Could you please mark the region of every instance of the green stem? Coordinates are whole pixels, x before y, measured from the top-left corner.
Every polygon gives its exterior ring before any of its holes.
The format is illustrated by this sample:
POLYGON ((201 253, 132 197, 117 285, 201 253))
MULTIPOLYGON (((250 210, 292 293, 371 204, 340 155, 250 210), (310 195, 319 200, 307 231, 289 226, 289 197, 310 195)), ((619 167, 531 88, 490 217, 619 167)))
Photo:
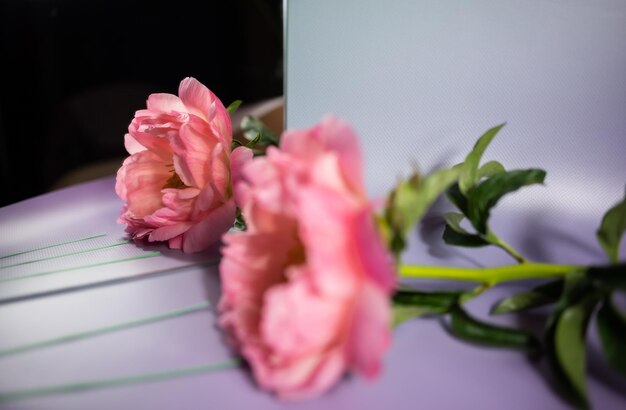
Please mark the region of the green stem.
POLYGON ((483 282, 488 286, 492 286, 498 283, 503 282, 517 280, 537 278, 546 278, 561 277, 572 271, 581 269, 582 266, 539 263, 528 262, 519 265, 479 268, 428 266, 401 265, 399 268, 399 276, 406 278, 424 278, 450 280, 459 280, 479 282, 483 282))
POLYGON ((485 239, 494 245, 499 247, 512 256, 517 262, 522 263, 528 263, 527 259, 525 258, 518 252, 507 243, 500 238, 494 233, 490 230, 488 230, 485 239))

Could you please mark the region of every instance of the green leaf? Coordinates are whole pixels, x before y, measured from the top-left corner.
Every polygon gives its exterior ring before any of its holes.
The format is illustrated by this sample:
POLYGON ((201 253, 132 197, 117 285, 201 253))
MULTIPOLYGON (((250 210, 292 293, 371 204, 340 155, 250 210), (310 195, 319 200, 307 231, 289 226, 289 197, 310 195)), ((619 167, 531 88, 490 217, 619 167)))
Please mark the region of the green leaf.
POLYGON ((448 213, 444 215, 447 223, 443 233, 443 239, 446 244, 467 247, 479 247, 491 244, 478 235, 470 233, 460 226, 460 224, 464 217, 462 214, 454 213, 448 213))
POLYGON ((490 129, 479 138, 475 144, 472 150, 467 156, 463 164, 461 174, 459 180, 459 185, 460 191, 464 194, 468 193, 469 190, 475 186, 478 181, 478 169, 480 161, 487 147, 496 135, 505 124, 504 123, 490 129))
POLYGON ((256 137, 248 142, 246 145, 247 148, 251 148, 255 146, 260 140, 261 138, 261 134, 257 132, 256 137))
POLYGON ((451 168, 436 171, 421 179, 416 173, 409 179, 401 182, 390 195, 386 212, 386 220, 392 232, 390 248, 397 255, 404 249, 406 235, 410 232, 432 204, 449 186, 457 181, 460 170, 459 168, 451 168))
POLYGON ((503 165, 497 161, 489 161, 479 168, 478 173, 478 182, 483 178, 487 178, 500 173, 506 172, 506 171, 503 165))
POLYGON ((453 185, 446 190, 446 195, 450 202, 453 204, 466 216, 468 215, 468 204, 467 199, 461 191, 460 191, 458 183, 453 185))
POLYGON ((233 227, 239 231, 243 231, 247 230, 247 226, 244 218, 242 214, 240 209, 237 209, 235 221, 233 227))
POLYGON ((459 171, 454 169, 442 169, 434 172, 421 179, 417 187, 409 185, 405 185, 401 193, 405 197, 400 197, 405 201, 402 205, 407 212, 408 217, 412 225, 419 221, 436 199, 453 183, 458 180, 459 171))
POLYGON ((580 303, 568 307, 562 312, 556 325, 554 336, 554 342, 556 357, 563 373, 567 378, 569 383, 574 389, 583 403, 587 404, 586 393, 585 373, 586 361, 586 351, 585 336, 589 319, 598 299, 596 295, 590 295, 583 299, 580 303))
POLYGON ((490 313, 496 315, 517 312, 549 304, 554 303, 558 300, 563 290, 563 280, 556 280, 537 287, 532 290, 518 293, 502 300, 493 307, 490 313))
POLYGON ((393 305, 392 310, 393 317, 392 322, 393 327, 396 327, 406 321, 423 316, 435 313, 431 308, 424 306, 398 305, 393 305))
POLYGON ((621 373, 626 378, 626 319, 616 308, 613 304, 609 295, 603 302, 603 304, 597 315, 598 330, 602 344, 604 355, 611 366, 621 373))
POLYGON ((458 302, 465 292, 461 291, 451 291, 425 292, 410 288, 403 288, 396 291, 392 298, 393 310, 393 323, 395 327, 407 320, 428 315, 435 315, 448 313, 458 302))
POLYGON ((444 214, 444 218, 447 224, 450 228, 456 232, 464 234, 470 234, 465 229, 460 226, 461 223, 464 218, 463 214, 453 212, 449 212, 444 214))
POLYGON ((252 116, 245 116, 241 122, 241 127, 245 138, 249 140, 253 140, 260 134, 259 144, 266 146, 275 145, 273 146, 278 146, 279 142, 279 136, 269 128, 261 121, 257 118, 252 116))
POLYGON ((470 220, 479 233, 487 234, 487 223, 491 210, 503 196, 520 188, 532 184, 543 183, 546 174, 545 171, 538 169, 529 169, 525 170, 516 170, 495 174, 481 183, 468 194, 467 215, 470 220))
POLYGON ((451 329, 454 335, 465 340, 485 345, 500 347, 512 348, 525 350, 531 352, 536 352, 540 350, 540 344, 536 337, 527 331, 505 327, 497 326, 480 321, 470 316, 462 307, 457 304, 451 309, 451 329))
POLYGON ((626 290, 626 263, 622 263, 620 264, 605 266, 597 266, 589 267, 586 272, 586 276, 590 279, 599 282, 603 285, 613 289, 622 289, 626 290))
POLYGON ((559 386, 564 397, 576 406, 584 408, 588 407, 584 386, 584 335, 588 318, 584 316, 590 314, 599 298, 590 281, 583 272, 574 271, 565 276, 564 290, 554 310, 548 319, 545 334, 545 343, 547 362, 559 386), (574 363, 562 364, 570 356, 574 359, 574 363), (576 307, 567 314, 567 319, 562 323, 565 312, 576 307), (582 356, 583 382, 580 375, 581 362, 582 356), (566 340, 572 336, 575 340, 566 340), (556 331, 560 325, 560 331, 556 331), (578 326, 578 332, 574 331, 578 326))
MULTIPOLYGON (((467 217, 467 207, 468 205, 466 196, 461 191, 458 183, 453 185, 446 190, 446 197, 467 217)), ((478 179, 487 178, 500 173, 506 172, 503 166, 498 161, 490 161, 482 166, 478 171, 478 179)), ((455 165, 455 168, 462 166, 463 163, 455 165)))
POLYGON ((594 290, 592 282, 584 271, 575 270, 567 274, 565 277, 563 285, 563 290, 555 308, 548 319, 546 326, 548 328, 553 328, 556 324, 561 313, 569 306, 578 303, 587 295, 594 290))
POLYGON ((626 229, 626 197, 623 201, 617 204, 606 212, 596 233, 597 238, 600 244, 612 263, 617 263, 620 243, 626 229))
POLYGON ((445 243, 449 245, 467 247, 480 247, 490 245, 490 243, 484 240, 481 236, 474 234, 464 234, 454 230, 448 225, 445 226, 442 238, 445 243))
POLYGON ((234 113, 239 107, 242 103, 242 101, 240 100, 234 100, 226 109, 229 114, 230 114, 234 113))

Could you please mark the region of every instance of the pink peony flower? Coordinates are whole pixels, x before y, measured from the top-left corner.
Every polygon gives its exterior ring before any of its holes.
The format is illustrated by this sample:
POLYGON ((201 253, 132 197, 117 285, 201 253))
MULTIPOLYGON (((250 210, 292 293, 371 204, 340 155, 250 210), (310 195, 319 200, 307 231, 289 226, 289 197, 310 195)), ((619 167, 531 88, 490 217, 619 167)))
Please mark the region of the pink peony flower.
POLYGON ((195 79, 189 77, 180 82, 179 97, 169 94, 151 94, 147 101, 147 109, 137 111, 125 137, 125 146, 130 155, 117 173, 116 192, 125 203, 118 221, 127 225, 126 231, 135 239, 146 238, 150 241, 168 241, 170 247, 180 249, 186 252, 195 252, 203 250, 220 239, 221 235, 231 227, 234 221, 236 208, 231 190, 231 180, 239 174, 239 168, 253 155, 247 148, 238 148, 231 152, 232 131, 230 117, 220 100, 202 84, 195 79))
POLYGON ((284 398, 304 398, 317 395, 328 389, 348 370, 373 378, 379 373, 382 356, 390 343, 390 295, 396 281, 391 259, 374 224, 371 205, 366 198, 361 176, 362 162, 356 136, 348 125, 334 118, 327 118, 310 130, 284 132, 279 149, 269 148, 266 157, 256 159, 244 165, 242 180, 235 188, 248 228, 246 232, 225 234, 221 266, 222 291, 220 324, 250 364, 258 384, 284 398))

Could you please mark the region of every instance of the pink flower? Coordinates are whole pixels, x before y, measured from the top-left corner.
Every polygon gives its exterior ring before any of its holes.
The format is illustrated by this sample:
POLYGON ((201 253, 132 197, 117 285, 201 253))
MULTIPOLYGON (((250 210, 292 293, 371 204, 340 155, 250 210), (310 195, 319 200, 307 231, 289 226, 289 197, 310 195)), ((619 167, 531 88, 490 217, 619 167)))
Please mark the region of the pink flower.
POLYGON ((151 94, 147 101, 147 109, 137 111, 125 137, 125 147, 130 154, 117 173, 116 192, 125 203, 118 221, 127 225, 126 231, 135 239, 146 238, 150 241, 168 241, 171 248, 181 248, 185 252, 195 252, 203 250, 220 239, 221 235, 231 227, 234 221, 236 208, 232 193, 231 180, 239 174, 239 168, 253 155, 249 149, 238 148, 231 152, 232 131, 230 117, 220 100, 202 84, 195 79, 189 77, 180 82, 179 97, 169 94, 151 94))
POLYGON ((328 118, 310 130, 284 132, 279 149, 269 148, 266 157, 255 159, 244 166, 242 180, 235 188, 248 229, 241 233, 226 234, 220 271, 222 279, 221 324, 252 367, 256 379, 260 385, 284 398, 304 398, 317 395, 328 389, 349 369, 372 379, 379 373, 382 356, 390 342, 390 295, 396 281, 391 261, 374 223, 371 206, 366 199, 361 176, 362 162, 356 136, 348 125, 334 118, 328 118))

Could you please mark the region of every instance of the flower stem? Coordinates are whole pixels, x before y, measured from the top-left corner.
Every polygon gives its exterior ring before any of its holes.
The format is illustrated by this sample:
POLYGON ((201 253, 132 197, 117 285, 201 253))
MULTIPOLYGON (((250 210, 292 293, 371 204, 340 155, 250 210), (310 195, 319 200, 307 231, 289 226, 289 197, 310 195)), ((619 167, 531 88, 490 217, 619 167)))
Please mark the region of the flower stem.
POLYGON ((424 278, 450 280, 462 280, 466 281, 483 282, 489 287, 501 282, 535 278, 550 278, 563 276, 572 271, 581 269, 581 266, 527 262, 517 265, 481 268, 430 266, 400 265, 399 270, 399 276, 406 278, 424 278))
POLYGON ((527 263, 528 261, 518 252, 494 233, 490 230, 488 230, 486 236, 486 240, 494 245, 499 247, 510 255, 519 263, 527 263))

